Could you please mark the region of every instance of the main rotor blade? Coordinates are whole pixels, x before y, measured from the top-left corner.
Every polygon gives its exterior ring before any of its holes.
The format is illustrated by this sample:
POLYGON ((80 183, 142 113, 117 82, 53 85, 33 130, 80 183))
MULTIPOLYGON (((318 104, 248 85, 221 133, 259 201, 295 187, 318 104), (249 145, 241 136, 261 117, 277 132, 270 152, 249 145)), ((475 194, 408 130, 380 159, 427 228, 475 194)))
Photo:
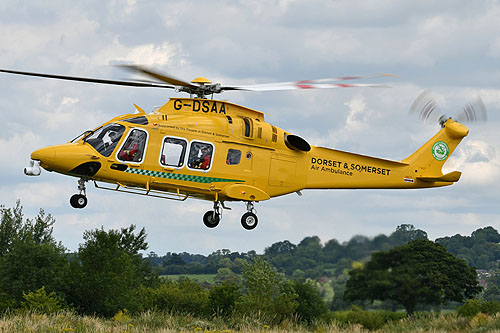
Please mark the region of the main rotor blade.
POLYGON ((352 84, 336 83, 325 84, 317 83, 305 83, 300 81, 292 84, 274 84, 252 85, 237 86, 227 87, 221 87, 221 90, 233 90, 256 91, 271 91, 288 90, 321 89, 341 88, 358 87, 366 87, 387 88, 391 87, 387 85, 377 84, 366 84, 356 83, 352 84))
POLYGON ((259 91, 288 90, 311 89, 327 89, 336 88, 359 87, 388 87, 390 86, 379 84, 347 83, 328 83, 333 82, 381 77, 388 76, 396 76, 391 74, 374 74, 372 75, 366 75, 352 76, 328 78, 309 80, 296 81, 260 84, 237 86, 233 86, 221 87, 222 90, 236 90, 259 91))
POLYGON ((124 86, 141 87, 147 87, 164 88, 175 89, 175 86, 166 85, 161 83, 157 83, 125 81, 111 80, 90 78, 59 75, 29 72, 17 71, 2 69, 0 69, 0 72, 21 75, 39 77, 50 78, 54 79, 75 81, 95 83, 103 84, 124 86))
POLYGON ((198 88, 198 86, 178 79, 166 74, 162 74, 158 72, 150 70, 144 67, 135 65, 119 65, 116 67, 120 67, 130 71, 142 73, 157 79, 164 82, 171 84, 175 86, 183 86, 193 88, 198 88))

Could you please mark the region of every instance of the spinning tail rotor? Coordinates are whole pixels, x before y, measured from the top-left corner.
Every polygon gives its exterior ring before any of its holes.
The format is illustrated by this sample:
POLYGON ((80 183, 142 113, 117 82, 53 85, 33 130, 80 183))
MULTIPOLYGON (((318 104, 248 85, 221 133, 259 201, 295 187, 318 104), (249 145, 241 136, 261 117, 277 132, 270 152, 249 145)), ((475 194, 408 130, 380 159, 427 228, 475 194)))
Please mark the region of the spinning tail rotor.
MULTIPOLYGON (((433 96, 428 90, 423 90, 413 103, 410 109, 410 113, 418 116, 422 120, 426 122, 433 122, 437 121, 442 128, 447 119, 452 118, 441 112, 439 107, 433 96)), ((466 104, 459 113, 454 116, 455 121, 462 123, 469 123, 482 122, 487 120, 487 114, 485 105, 480 96, 478 96, 475 100, 466 104)))

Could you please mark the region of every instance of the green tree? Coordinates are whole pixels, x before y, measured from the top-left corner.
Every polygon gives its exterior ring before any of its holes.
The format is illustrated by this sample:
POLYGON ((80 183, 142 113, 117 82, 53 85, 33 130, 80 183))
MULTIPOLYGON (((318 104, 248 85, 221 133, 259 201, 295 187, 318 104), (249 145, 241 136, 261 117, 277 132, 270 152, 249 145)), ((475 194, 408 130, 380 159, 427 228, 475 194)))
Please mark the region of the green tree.
POLYGON ((265 316, 270 320, 275 320, 279 321, 288 316, 292 315, 299 304, 296 301, 297 295, 293 289, 292 281, 286 281, 282 275, 269 263, 257 257, 250 263, 245 263, 243 268, 242 275, 244 293, 241 297, 238 303, 238 308, 241 312, 252 313, 260 313, 265 316))
POLYGON ((222 267, 224 268, 219 268, 217 271, 217 273, 214 278, 214 279, 216 282, 221 283, 225 281, 236 281, 237 279, 237 275, 234 273, 228 268, 222 267))
POLYGON ((147 250, 146 235, 144 228, 135 235, 135 224, 120 230, 111 230, 107 232, 101 228, 85 232, 83 236, 85 243, 80 245, 77 258, 73 261, 73 278, 74 284, 72 288, 73 292, 71 300, 84 313, 112 316, 120 309, 136 310, 140 307, 136 299, 137 289, 144 283, 148 272, 138 251, 147 250))
POLYGON ((409 316, 414 313, 417 304, 440 305, 450 301, 464 301, 481 291, 481 287, 479 287, 474 266, 470 267, 461 259, 455 257, 439 244, 423 239, 419 239, 402 246, 396 247, 386 252, 378 252, 373 254, 371 259, 364 267, 352 270, 349 275, 344 296, 347 300, 391 300, 404 306, 409 316))
POLYGON ((227 316, 232 314, 236 304, 240 297, 240 289, 235 280, 226 280, 210 288, 208 296, 209 303, 209 307, 212 314, 227 316))
POLYGON ((23 219, 22 206, 20 205, 20 201, 17 201, 15 207, 11 209, 0 205, 0 213, 1 217, 0 224, 0 255, 2 257, 10 251, 13 241, 19 238, 19 232, 23 225, 23 219))
POLYGON ((55 221, 53 217, 41 210, 34 219, 24 219, 19 200, 13 209, 0 208, 0 293, 3 299, 2 304, 10 304, 4 300, 12 300, 11 305, 18 306, 23 299, 23 294, 38 290, 44 286, 49 292, 54 292, 63 297, 67 289, 67 279, 69 267, 66 250, 61 244, 56 242, 52 235, 53 225, 55 221))
POLYGON ((396 230, 389 237, 393 242, 394 245, 402 245, 414 240, 421 239, 428 239, 427 234, 424 230, 416 229, 412 224, 402 224, 396 228, 396 230))
POLYGON ((319 319, 325 315, 327 311, 327 307, 321 296, 320 296, 318 288, 312 283, 308 281, 305 282, 301 281, 294 281, 293 287, 295 292, 297 295, 297 301, 298 305, 295 311, 299 318, 299 319, 310 323, 315 319, 319 319))
POLYGON ((208 314, 208 292, 198 283, 188 278, 182 278, 177 281, 165 280, 162 281, 159 286, 153 287, 143 288, 140 293, 143 298, 147 292, 150 294, 145 297, 151 302, 145 306, 144 309, 154 309, 165 312, 189 314, 197 316, 204 316, 208 314))
POLYGON ((294 252, 297 247, 296 245, 287 240, 283 241, 277 242, 266 248, 265 247, 264 253, 266 256, 271 257, 284 253, 290 253, 294 252))
POLYGON ((297 256, 309 259, 315 262, 320 256, 322 251, 322 247, 320 239, 318 236, 311 236, 309 237, 305 237, 297 246, 295 250, 294 250, 297 256))
POLYGON ((475 230, 470 236, 462 236, 458 234, 451 237, 445 237, 436 239, 436 242, 444 246, 449 251, 455 255, 466 260, 469 265, 473 265, 480 269, 494 269, 499 267, 500 257, 500 235, 497 230, 490 226, 486 227, 475 230))
POLYGON ((33 292, 27 293, 23 293, 24 300, 21 304, 22 308, 25 310, 33 311, 46 314, 51 314, 61 310, 61 302, 54 291, 48 294, 45 292, 45 287, 41 287, 41 288, 33 292))

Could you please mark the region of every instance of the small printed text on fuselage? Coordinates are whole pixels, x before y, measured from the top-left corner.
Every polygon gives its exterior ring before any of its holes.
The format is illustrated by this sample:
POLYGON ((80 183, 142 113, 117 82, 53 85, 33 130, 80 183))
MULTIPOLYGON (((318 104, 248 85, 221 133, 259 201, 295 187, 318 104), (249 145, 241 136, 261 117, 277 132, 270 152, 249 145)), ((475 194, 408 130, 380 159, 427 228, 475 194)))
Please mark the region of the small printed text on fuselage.
POLYGON ((344 162, 336 160, 318 158, 312 157, 311 160, 311 170, 327 172, 352 176, 354 171, 369 173, 387 176, 389 175, 391 170, 389 169, 374 166, 370 166, 361 164, 344 162))

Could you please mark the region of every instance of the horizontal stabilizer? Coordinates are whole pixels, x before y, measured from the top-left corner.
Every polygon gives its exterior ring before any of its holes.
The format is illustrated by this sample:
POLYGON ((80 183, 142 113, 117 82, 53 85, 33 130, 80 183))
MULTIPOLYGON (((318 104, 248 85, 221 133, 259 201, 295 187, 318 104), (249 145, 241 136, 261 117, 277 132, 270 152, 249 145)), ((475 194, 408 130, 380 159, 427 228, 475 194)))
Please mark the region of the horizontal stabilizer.
POLYGON ((460 171, 455 171, 448 173, 439 177, 417 177, 418 180, 426 182, 456 182, 460 179, 461 173, 460 171))

